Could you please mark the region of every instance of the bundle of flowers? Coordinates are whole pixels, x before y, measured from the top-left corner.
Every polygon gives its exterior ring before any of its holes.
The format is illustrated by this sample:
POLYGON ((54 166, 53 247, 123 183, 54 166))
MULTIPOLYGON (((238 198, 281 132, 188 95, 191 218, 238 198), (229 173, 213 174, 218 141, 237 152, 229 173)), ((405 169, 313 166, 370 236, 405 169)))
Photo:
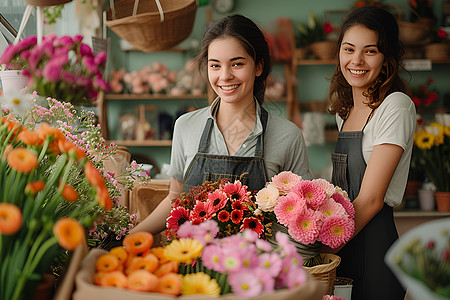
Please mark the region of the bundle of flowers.
POLYGON ((54 34, 48 34, 39 44, 36 36, 30 36, 24 39, 15 45, 9 45, 5 50, 0 58, 0 65, 5 64, 7 68, 23 69, 22 74, 28 76, 29 81, 27 85, 30 90, 35 90, 41 95, 54 98, 77 105, 89 103, 97 98, 98 91, 109 91, 109 84, 104 80, 102 72, 105 70, 107 57, 104 51, 94 55, 92 48, 88 45, 82 42, 83 36, 79 35, 58 37, 54 34))
POLYGON ((255 214, 256 206, 253 200, 253 196, 246 186, 237 180, 233 183, 229 182, 225 179, 220 179, 216 182, 207 181, 201 185, 191 189, 189 193, 184 193, 174 203, 172 210, 167 219, 166 228, 166 235, 170 238, 176 238, 180 225, 187 221, 193 224, 199 224, 211 219, 217 221, 220 230, 217 237, 223 237, 232 235, 248 228, 256 232, 262 238, 267 232, 263 223, 264 217, 260 214, 255 214))
POLYGON ((419 86, 409 88, 407 92, 407 93, 411 98, 416 106, 417 107, 424 106, 428 106, 435 102, 439 97, 439 95, 437 91, 433 86, 435 82, 433 78, 429 77, 430 78, 427 78, 426 82, 418 85, 419 86))
POLYGON ((102 211, 111 209, 112 203, 102 175, 87 158, 83 150, 67 140, 60 130, 43 122, 35 131, 28 129, 18 122, 13 120, 13 115, 0 118, 0 190, 2 195, 0 199, 0 258, 1 262, 0 273, 0 298, 14 300, 31 298, 37 283, 44 272, 50 271, 50 265, 67 250, 72 250, 85 240, 85 230, 90 228, 102 211), (77 191, 67 179, 72 175, 77 177, 78 184, 84 188, 77 191))
MULTIPOLYGON (((256 195, 256 203, 259 209, 273 222, 272 229, 277 230, 277 228, 286 229, 292 239, 305 245, 323 244, 335 249, 348 241, 354 233, 354 219, 355 213, 354 208, 345 191, 323 179, 304 180, 299 176, 289 171, 284 171, 272 177, 272 182, 267 183, 266 187, 260 190, 256 195)), ((320 247, 310 260, 305 257, 305 265, 310 266, 318 263, 316 260, 320 251, 320 247)))

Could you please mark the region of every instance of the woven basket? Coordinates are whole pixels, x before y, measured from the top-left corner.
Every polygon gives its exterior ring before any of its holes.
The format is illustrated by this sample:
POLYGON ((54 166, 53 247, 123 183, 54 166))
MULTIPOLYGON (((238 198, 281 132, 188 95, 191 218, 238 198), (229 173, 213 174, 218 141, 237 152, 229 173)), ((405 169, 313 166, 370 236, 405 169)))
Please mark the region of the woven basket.
POLYGON ((405 45, 409 46, 414 45, 418 45, 422 43, 429 37, 431 32, 429 26, 423 23, 418 22, 414 23, 413 22, 397 21, 399 28, 399 38, 405 45))
POLYGON ((141 1, 137 0, 120 0, 116 2, 110 0, 110 7, 107 11, 106 20, 106 25, 121 38, 127 41, 137 49, 145 52, 160 51, 173 47, 185 39, 191 34, 195 18, 197 6, 196 0, 145 0, 141 1))
POLYGON ((318 280, 327 283, 327 291, 328 295, 334 295, 334 289, 336 278, 336 267, 340 264, 341 258, 337 255, 326 253, 322 253, 321 256, 323 260, 323 264, 311 267, 304 267, 305 270, 311 275, 318 280))

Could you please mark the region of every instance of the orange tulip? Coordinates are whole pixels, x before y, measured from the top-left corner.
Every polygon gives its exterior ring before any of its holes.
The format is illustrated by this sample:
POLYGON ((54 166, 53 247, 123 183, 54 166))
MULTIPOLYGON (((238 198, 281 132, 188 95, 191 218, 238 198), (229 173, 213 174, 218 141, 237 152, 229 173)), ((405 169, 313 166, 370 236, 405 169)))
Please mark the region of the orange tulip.
POLYGON ((45 182, 41 180, 36 180, 38 181, 29 182, 25 188, 25 192, 28 193, 35 194, 44 189, 45 187, 45 182))
POLYGON ((108 190, 105 185, 102 187, 97 187, 96 190, 98 201, 101 206, 105 208, 105 210, 109 210, 108 211, 112 209, 112 201, 109 194, 108 190))
POLYGON ((113 255, 108 253, 109 254, 104 254, 102 255, 97 259, 96 266, 97 271, 102 272, 109 272, 118 270, 120 263, 117 257, 113 255))
POLYGON ((90 184, 94 186, 95 187, 103 187, 104 185, 104 180, 103 176, 97 168, 89 161, 87 161, 85 165, 85 169, 84 170, 86 178, 90 184))
POLYGON ((66 184, 63 188, 62 192, 62 196, 69 202, 73 202, 77 200, 79 195, 77 191, 71 186, 66 184))
POLYGON ((32 146, 37 146, 42 145, 43 141, 40 137, 38 133, 34 131, 24 130, 18 135, 18 139, 24 143, 24 144, 32 146))
POLYGON ((27 174, 37 167, 38 163, 38 159, 37 155, 33 152, 29 150, 22 148, 18 148, 11 150, 7 157, 7 162, 10 167, 18 172, 22 173, 27 174))
POLYGON ((126 288, 128 279, 127 278, 121 271, 111 271, 113 272, 108 272, 103 275, 101 279, 101 285, 103 286, 107 286, 119 288, 126 288))
POLYGON ((5 203, 1 202, 0 205, 0 233, 6 235, 10 235, 16 233, 20 229, 22 222, 22 214, 20 208, 14 204, 9 203, 5 203))
POLYGON ((159 278, 159 284, 157 290, 159 292, 175 296, 180 294, 182 286, 182 280, 180 276, 178 274, 174 273, 169 273, 159 278))
POLYGON ((127 285, 128 289, 136 291, 146 292, 155 291, 158 286, 158 277, 151 273, 147 271, 143 270, 137 270, 128 275, 128 280, 127 285))
POLYGON ((123 245, 127 252, 134 254, 139 254, 144 252, 150 249, 154 239, 152 234, 148 232, 142 231, 138 232, 136 232, 128 235, 124 238, 123 243, 123 245))
POLYGON ((122 246, 118 246, 113 248, 108 252, 112 255, 116 256, 119 261, 121 264, 125 264, 128 258, 128 254, 122 246))
POLYGON ((61 247, 67 250, 74 250, 80 244, 84 241, 85 237, 85 231, 82 225, 75 219, 66 217, 67 218, 62 218, 57 221, 53 227, 53 231, 61 247))

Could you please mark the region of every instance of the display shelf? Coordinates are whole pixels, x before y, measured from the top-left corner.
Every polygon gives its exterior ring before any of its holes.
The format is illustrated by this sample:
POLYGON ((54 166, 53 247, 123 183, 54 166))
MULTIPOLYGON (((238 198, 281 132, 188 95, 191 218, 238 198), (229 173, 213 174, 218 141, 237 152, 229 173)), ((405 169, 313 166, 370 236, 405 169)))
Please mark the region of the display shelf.
POLYGON ((109 140, 106 142, 111 143, 113 143, 121 146, 132 147, 139 147, 144 146, 142 147, 150 146, 154 146, 165 147, 173 145, 171 140, 146 140, 142 141, 132 140, 109 140))
POLYGON ((150 100, 148 101, 155 100, 166 100, 164 99, 173 100, 178 100, 199 99, 207 99, 208 97, 206 94, 202 95, 196 96, 189 94, 177 96, 166 94, 105 94, 105 99, 108 100, 150 100))

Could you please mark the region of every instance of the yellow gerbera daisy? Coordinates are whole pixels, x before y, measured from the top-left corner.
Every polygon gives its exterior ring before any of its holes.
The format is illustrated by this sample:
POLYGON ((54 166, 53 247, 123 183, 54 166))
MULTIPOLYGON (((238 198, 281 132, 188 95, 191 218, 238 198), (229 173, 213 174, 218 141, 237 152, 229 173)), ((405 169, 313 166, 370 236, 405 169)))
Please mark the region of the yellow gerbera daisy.
POLYGON ((450 137, 450 125, 447 125, 444 129, 445 134, 446 136, 450 137))
POLYGON ((168 259, 183 263, 190 264, 192 261, 200 256, 203 250, 203 245, 197 240, 190 238, 183 238, 181 239, 172 241, 170 245, 166 246, 164 250, 164 254, 168 259))
POLYGON ((211 278, 210 276, 202 272, 194 273, 183 276, 182 294, 185 295, 199 295, 199 294, 211 296, 219 296, 221 291, 216 279, 211 278))
POLYGON ((435 136, 432 134, 425 131, 422 131, 418 136, 416 141, 418 148, 423 149, 431 149, 431 148, 434 144, 434 142, 435 136))

